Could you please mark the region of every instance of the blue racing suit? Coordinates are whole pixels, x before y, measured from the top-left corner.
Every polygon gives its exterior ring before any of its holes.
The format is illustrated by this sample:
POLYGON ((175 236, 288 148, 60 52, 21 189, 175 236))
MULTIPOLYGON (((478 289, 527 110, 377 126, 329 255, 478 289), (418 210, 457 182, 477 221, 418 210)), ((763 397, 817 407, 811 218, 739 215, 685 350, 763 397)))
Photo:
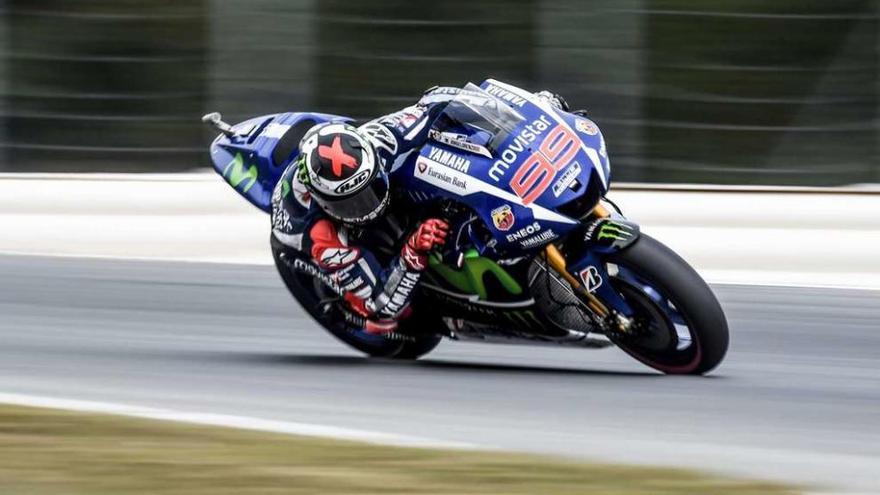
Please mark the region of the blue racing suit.
MULTIPOLYGON (((349 228, 328 216, 310 197, 310 193, 299 180, 298 168, 295 162, 287 168, 275 188, 272 199, 272 236, 285 247, 307 254, 323 273, 322 280, 332 283, 349 304, 350 308, 365 319, 367 330, 379 333, 395 329, 395 323, 407 309, 426 262, 422 257, 405 249, 386 266, 381 265, 368 246, 354 245, 348 241, 349 228)), ((360 125, 358 129, 372 141, 383 167, 389 172, 404 162, 411 153, 417 153, 427 139, 431 121, 442 111, 442 107, 459 92, 458 88, 436 87, 427 91, 416 104, 360 125)))
MULTIPOLYGON (((412 242, 405 244, 402 253, 385 266, 381 265, 368 246, 349 243, 349 227, 328 216, 310 197, 310 193, 299 180, 298 166, 296 162, 287 168, 273 191, 272 202, 272 236, 285 248, 305 253, 317 267, 324 282, 331 285, 348 302, 350 309, 364 318, 366 331, 373 333, 384 333, 395 329, 397 320, 405 315, 427 261, 424 253, 412 251, 412 242)), ((432 121, 439 115, 445 105, 461 91, 457 87, 434 87, 425 92, 416 104, 360 125, 358 129, 372 141, 383 167, 389 173, 401 165, 426 142, 432 121)), ((539 96, 546 97, 559 108, 565 101, 548 92, 540 92, 539 96)), ((398 237, 405 235, 402 227, 398 237)))

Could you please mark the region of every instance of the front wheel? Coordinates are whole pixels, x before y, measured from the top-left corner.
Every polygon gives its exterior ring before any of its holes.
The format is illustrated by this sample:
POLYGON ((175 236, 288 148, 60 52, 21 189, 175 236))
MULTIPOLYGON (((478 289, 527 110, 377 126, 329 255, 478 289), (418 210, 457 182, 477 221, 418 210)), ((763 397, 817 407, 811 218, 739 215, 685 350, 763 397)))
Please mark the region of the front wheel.
POLYGON ((629 333, 619 333, 609 336, 621 349, 644 364, 668 374, 704 374, 716 367, 724 358, 728 348, 729 336, 726 318, 717 299, 705 281, 679 256, 660 242, 642 233, 638 240, 623 250, 609 255, 607 261, 618 269, 612 276, 611 283, 635 313, 633 330, 629 333))

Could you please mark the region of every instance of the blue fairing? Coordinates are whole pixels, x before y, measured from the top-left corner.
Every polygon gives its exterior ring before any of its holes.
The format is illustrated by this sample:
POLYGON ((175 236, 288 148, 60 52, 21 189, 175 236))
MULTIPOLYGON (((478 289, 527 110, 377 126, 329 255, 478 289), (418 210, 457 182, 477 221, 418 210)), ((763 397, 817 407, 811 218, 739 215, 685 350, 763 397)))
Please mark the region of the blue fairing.
POLYGON ((608 189, 609 166, 602 136, 595 124, 578 116, 555 110, 547 103, 517 96, 513 91, 523 91, 488 79, 479 87, 510 106, 523 119, 508 131, 492 134, 468 124, 443 128, 444 132, 467 137, 467 141, 485 147, 490 153, 470 152, 434 137, 421 150, 419 154, 394 171, 393 179, 408 191, 415 202, 432 201, 439 197, 448 198, 467 205, 483 220, 495 241, 481 246, 478 239, 471 239, 482 253, 494 251, 509 254, 536 249, 566 234, 579 225, 578 219, 560 212, 563 208, 584 196, 592 186, 596 202, 608 189), (546 159, 542 163, 535 158, 539 154, 546 159), (554 164, 553 157, 560 157, 554 164))
POLYGON ((267 213, 271 212, 271 198, 274 187, 285 169, 298 155, 298 145, 303 133, 315 124, 332 121, 350 121, 348 118, 329 114, 296 112, 262 116, 239 123, 234 128, 239 135, 231 138, 221 134, 211 144, 211 155, 214 168, 232 187, 254 205, 267 213))
MULTIPOLYGON (((395 164, 391 177, 396 189, 407 192, 415 203, 425 203, 446 197, 471 208, 485 227, 481 233, 474 225, 467 226, 465 240, 485 255, 514 255, 536 250, 569 233, 580 225, 580 220, 607 191, 610 179, 609 165, 602 134, 591 120, 553 108, 550 103, 518 88, 490 79, 477 86, 469 85, 431 122, 428 142, 415 153, 395 164), (477 120, 468 120, 455 113, 456 104, 464 112, 471 111, 477 120), (450 140, 449 135, 466 142, 450 140)), ((303 134, 315 124, 330 121, 350 121, 346 117, 315 113, 284 113, 255 118, 238 124, 235 129, 241 136, 230 138, 220 134, 211 147, 214 168, 235 189, 258 208, 270 213, 272 192, 283 171, 298 155, 297 147, 303 134)))

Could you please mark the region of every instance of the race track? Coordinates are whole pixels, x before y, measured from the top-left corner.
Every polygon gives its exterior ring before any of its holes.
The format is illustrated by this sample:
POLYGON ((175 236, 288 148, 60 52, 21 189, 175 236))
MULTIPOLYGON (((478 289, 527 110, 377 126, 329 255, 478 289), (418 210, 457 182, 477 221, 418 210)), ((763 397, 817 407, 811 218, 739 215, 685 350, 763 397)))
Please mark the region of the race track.
POLYGON ((0 392, 80 399, 342 426, 510 449, 621 461, 701 467, 724 472, 811 483, 868 493, 880 490, 880 292, 734 286, 715 287, 730 320, 733 345, 726 361, 710 377, 662 377, 615 350, 581 351, 445 342, 422 362, 404 363, 364 359, 319 330, 290 299, 271 267, 6 256, 0 260, 0 392))

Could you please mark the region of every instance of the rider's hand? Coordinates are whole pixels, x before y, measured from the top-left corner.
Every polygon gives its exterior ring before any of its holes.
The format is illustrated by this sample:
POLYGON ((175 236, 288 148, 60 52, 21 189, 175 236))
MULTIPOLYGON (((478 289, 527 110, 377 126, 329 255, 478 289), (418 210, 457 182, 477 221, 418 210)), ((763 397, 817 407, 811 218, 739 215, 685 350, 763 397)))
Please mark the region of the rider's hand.
POLYGON ((565 111, 569 111, 569 106, 567 102, 561 95, 546 90, 535 93, 539 97, 547 100, 554 106, 558 109, 565 111))
POLYGON ((420 271, 425 269, 427 262, 427 254, 436 247, 444 245, 449 229, 448 223, 439 219, 429 219, 422 222, 408 240, 402 251, 402 259, 411 269, 420 271))

